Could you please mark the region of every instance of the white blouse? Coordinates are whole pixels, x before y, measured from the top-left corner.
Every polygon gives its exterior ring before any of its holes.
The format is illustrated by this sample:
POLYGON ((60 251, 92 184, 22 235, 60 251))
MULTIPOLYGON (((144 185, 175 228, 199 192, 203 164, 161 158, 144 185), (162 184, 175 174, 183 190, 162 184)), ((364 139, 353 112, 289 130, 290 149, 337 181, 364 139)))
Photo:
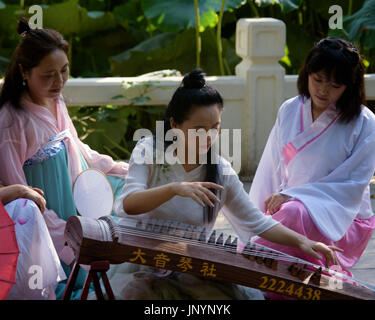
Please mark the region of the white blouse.
MULTIPOLYGON (((128 218, 140 219, 147 218, 153 218, 178 221, 183 223, 195 225, 204 225, 204 212, 203 208, 191 198, 176 196, 154 209, 144 214, 133 215, 129 215, 124 212, 122 202, 127 196, 136 191, 148 189, 164 185, 173 182, 183 182, 204 181, 206 170, 205 166, 201 165, 187 173, 181 164, 166 165, 154 164, 137 164, 140 162, 134 160, 135 154, 138 155, 146 150, 152 150, 153 141, 152 137, 147 137, 139 141, 133 151, 129 164, 129 168, 121 194, 115 201, 114 208, 116 215, 128 218)), ((228 161, 218 155, 218 161, 219 183, 224 187, 222 191, 218 192, 219 203, 215 205, 215 212, 213 220, 205 227, 208 229, 212 228, 217 217, 217 213, 222 209, 222 212, 242 241, 247 242, 250 237, 260 234, 270 228, 279 223, 270 216, 265 215, 250 201, 248 196, 243 187, 242 183, 228 161)))

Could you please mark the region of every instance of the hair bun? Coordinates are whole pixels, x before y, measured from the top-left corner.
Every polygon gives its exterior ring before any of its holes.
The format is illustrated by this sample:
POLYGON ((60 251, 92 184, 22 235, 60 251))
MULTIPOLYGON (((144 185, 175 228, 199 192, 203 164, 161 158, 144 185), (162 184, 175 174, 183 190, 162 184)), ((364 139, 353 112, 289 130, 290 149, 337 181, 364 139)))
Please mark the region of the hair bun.
POLYGON ((182 82, 183 82, 183 87, 189 89, 200 89, 204 87, 206 83, 205 78, 204 79, 205 73, 200 69, 194 69, 189 73, 185 75, 182 82))
POLYGON ((24 18, 22 18, 18 21, 18 25, 17 30, 18 34, 22 35, 25 32, 27 32, 31 30, 31 29, 28 22, 26 18, 22 17, 24 18))

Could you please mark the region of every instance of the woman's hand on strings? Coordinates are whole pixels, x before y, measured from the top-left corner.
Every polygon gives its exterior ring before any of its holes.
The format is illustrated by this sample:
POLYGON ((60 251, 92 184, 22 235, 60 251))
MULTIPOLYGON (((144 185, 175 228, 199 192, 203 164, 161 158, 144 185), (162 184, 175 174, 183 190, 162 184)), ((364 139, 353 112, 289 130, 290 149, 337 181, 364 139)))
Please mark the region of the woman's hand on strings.
POLYGON ((343 252, 343 250, 337 247, 333 246, 328 246, 323 243, 314 241, 309 239, 303 235, 294 231, 285 226, 279 223, 258 235, 267 240, 281 244, 299 248, 303 252, 319 260, 323 259, 319 253, 321 253, 325 256, 326 260, 326 265, 328 268, 330 264, 338 265, 338 262, 334 252, 335 251, 343 252))
POLYGON ((306 238, 306 240, 302 242, 300 246, 299 247, 303 252, 312 256, 319 260, 323 259, 322 258, 318 253, 318 252, 322 253, 325 257, 325 261, 327 269, 330 265, 339 265, 339 263, 336 256, 334 252, 335 251, 343 252, 344 251, 340 248, 333 246, 329 246, 323 243, 310 240, 306 238))
POLYGON ((221 201, 217 197, 213 192, 208 189, 222 190, 223 188, 222 186, 211 182, 176 182, 172 184, 173 192, 177 195, 184 197, 190 197, 196 202, 203 207, 205 206, 204 202, 211 207, 215 206, 213 202, 217 203, 221 201))
POLYGON ((279 193, 274 193, 276 194, 272 194, 264 203, 264 209, 266 213, 267 211, 272 215, 278 211, 283 203, 287 202, 287 201, 292 198, 290 196, 279 193))

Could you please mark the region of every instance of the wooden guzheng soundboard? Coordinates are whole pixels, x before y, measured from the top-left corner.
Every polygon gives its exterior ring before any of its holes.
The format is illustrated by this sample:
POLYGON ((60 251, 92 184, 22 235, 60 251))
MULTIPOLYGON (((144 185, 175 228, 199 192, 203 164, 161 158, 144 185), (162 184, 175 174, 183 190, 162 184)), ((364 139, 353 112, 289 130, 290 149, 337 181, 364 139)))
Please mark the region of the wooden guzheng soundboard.
POLYGON ((127 262, 152 266, 156 268, 189 273, 209 279, 230 282, 303 300, 344 299, 358 299, 375 300, 375 291, 371 288, 358 282, 358 280, 343 276, 348 281, 342 281, 327 275, 333 271, 316 266, 308 262, 256 244, 249 242, 242 251, 238 252, 237 238, 230 236, 226 237, 222 234, 218 234, 215 230, 208 234, 205 228, 175 222, 152 219, 143 221, 134 219, 121 219, 116 224, 110 216, 103 217, 98 220, 76 216, 72 216, 68 219, 65 232, 65 237, 68 244, 75 252, 76 260, 62 299, 69 299, 79 268, 80 263, 91 267, 80 299, 86 299, 89 285, 93 280, 97 299, 104 299, 96 272, 101 272, 105 288, 110 299, 114 298, 106 273, 110 264, 117 264, 127 262))

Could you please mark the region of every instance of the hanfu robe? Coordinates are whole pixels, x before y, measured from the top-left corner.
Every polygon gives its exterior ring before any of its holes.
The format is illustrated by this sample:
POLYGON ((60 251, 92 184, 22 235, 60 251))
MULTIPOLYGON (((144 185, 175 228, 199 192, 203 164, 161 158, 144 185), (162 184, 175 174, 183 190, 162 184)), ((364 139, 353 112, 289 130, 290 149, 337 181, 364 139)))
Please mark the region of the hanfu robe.
POLYGON ((62 267, 42 214, 36 204, 28 199, 20 198, 6 204, 4 207, 8 214, 15 224, 15 230, 18 247, 20 252, 18 257, 15 283, 11 289, 7 297, 8 300, 37 300, 56 299, 55 288, 58 283, 67 278, 62 267))
MULTIPOLYGON (((96 168, 108 175, 116 195, 122 188, 129 164, 122 162, 116 162, 109 156, 99 154, 80 141, 70 117, 62 96, 55 100, 56 117, 47 109, 34 103, 26 92, 22 97, 20 103, 23 109, 17 111, 8 104, 3 105, 0 111, 0 178, 6 185, 17 184, 30 185, 42 189, 47 202, 47 209, 43 215, 45 219, 53 241, 64 268, 66 274, 69 275, 70 271, 69 265, 74 257, 71 249, 64 245, 65 241, 64 237, 65 221, 71 216, 77 214, 72 196, 72 186, 79 173, 86 168, 96 168)), ((78 282, 77 288, 81 287, 85 278, 84 270, 78 282)), ((57 298, 61 297, 64 287, 60 286, 56 292, 57 298)))
MULTIPOLYGON (((208 235, 213 227, 219 211, 221 211, 233 227, 241 240, 246 242, 251 236, 262 233, 278 224, 272 217, 267 217, 250 202, 241 182, 228 161, 217 155, 218 171, 218 182, 224 189, 218 192, 220 203, 215 206, 214 213, 211 221, 207 221, 204 216, 202 207, 192 199, 188 197, 175 196, 154 209, 138 215, 130 215, 125 212, 123 206, 123 200, 129 195, 135 192, 163 186, 171 182, 183 182, 204 181, 206 174, 206 165, 201 165, 187 173, 180 163, 164 165, 137 163, 137 156, 144 151, 152 158, 153 142, 152 136, 139 141, 134 149, 129 162, 129 171, 126 177, 126 182, 121 194, 115 201, 114 210, 117 216, 136 220, 151 219, 160 219, 184 224, 204 227, 208 235)), ((127 262, 122 264, 112 265, 108 274, 116 299, 135 300, 141 299, 150 300, 178 300, 182 299, 197 300, 249 299, 264 300, 263 294, 258 290, 226 282, 218 281, 210 277, 198 277, 189 273, 161 270, 155 266, 137 265, 127 262)), ((94 298, 93 292, 88 299, 94 298)))
MULTIPOLYGON (((371 206, 369 184, 375 170, 375 116, 367 107, 362 105, 359 117, 348 123, 339 122, 340 114, 333 105, 327 109, 314 122, 312 119, 311 100, 299 95, 284 102, 280 108, 255 175, 249 195, 251 200, 263 211, 265 201, 274 193, 281 193, 292 197, 289 202, 283 204, 279 211, 285 209, 294 201, 301 202, 309 214, 305 218, 295 221, 293 215, 283 217, 286 225, 307 236, 316 241, 320 241, 340 247, 344 252, 335 252, 342 269, 351 268, 358 260, 371 236, 375 226, 375 219, 371 206)), ((276 212, 273 217, 278 217, 276 212)))

